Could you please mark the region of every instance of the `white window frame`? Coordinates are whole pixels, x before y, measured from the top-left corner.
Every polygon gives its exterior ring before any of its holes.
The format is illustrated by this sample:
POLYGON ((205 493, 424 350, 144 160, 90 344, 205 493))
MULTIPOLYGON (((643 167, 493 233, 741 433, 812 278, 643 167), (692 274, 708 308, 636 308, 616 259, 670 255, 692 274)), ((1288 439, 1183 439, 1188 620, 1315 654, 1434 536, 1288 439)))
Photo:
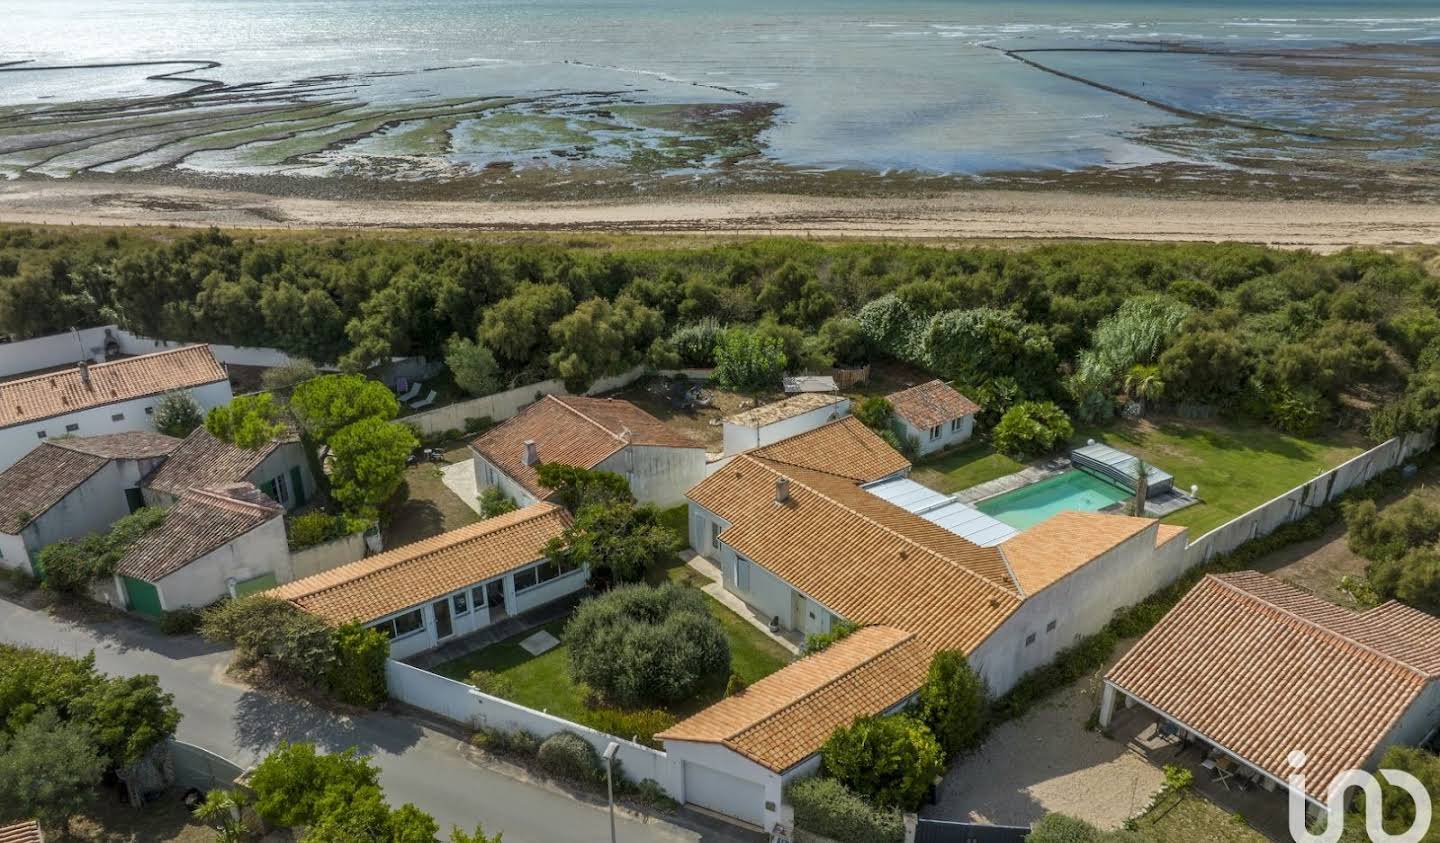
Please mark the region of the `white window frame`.
POLYGON ((385 633, 388 628, 388 637, 392 642, 406 639, 425 632, 427 628, 425 613, 422 606, 400 613, 370 625, 370 627, 385 633), (398 627, 396 622, 402 617, 407 617, 411 615, 419 615, 419 627, 398 635, 398 627))
POLYGON ((277 498, 277 502, 283 505, 288 505, 290 500, 290 492, 288 484, 288 479, 283 472, 273 479, 274 486, 277 498))
POLYGON ((952 433, 958 432, 962 429, 963 417, 952 419, 950 429, 952 433))
POLYGON ((457 617, 468 615, 472 610, 468 589, 467 591, 462 591, 451 596, 452 606, 452 616, 457 617))
POLYGON ((942 434, 942 425, 937 425, 930 428, 929 439, 932 441, 939 439, 942 434))

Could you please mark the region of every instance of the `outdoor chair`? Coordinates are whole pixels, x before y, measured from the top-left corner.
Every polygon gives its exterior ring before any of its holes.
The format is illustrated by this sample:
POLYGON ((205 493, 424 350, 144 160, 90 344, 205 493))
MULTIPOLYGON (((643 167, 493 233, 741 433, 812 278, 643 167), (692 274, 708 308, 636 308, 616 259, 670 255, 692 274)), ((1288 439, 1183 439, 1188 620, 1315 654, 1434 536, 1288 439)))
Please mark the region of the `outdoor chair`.
POLYGON ((429 406, 435 402, 438 396, 437 390, 431 390, 427 396, 422 400, 414 402, 409 405, 412 409, 418 410, 429 406))
POLYGON ((411 384, 407 391, 397 396, 400 403, 407 404, 420 394, 423 388, 423 383, 416 382, 411 384))

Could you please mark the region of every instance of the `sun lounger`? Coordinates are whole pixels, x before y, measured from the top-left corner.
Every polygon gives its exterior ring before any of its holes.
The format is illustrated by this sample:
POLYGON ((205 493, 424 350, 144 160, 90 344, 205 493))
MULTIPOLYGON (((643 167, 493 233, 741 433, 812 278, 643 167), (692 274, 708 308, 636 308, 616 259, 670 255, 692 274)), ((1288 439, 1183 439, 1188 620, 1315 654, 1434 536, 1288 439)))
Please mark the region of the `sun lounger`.
POLYGON ((412 409, 418 410, 429 406, 435 402, 438 396, 437 391, 431 390, 425 399, 409 404, 412 409))
POLYGON ((404 393, 397 396, 398 400, 402 403, 407 404, 418 396, 421 392, 423 388, 423 383, 416 382, 411 384, 409 390, 404 393))

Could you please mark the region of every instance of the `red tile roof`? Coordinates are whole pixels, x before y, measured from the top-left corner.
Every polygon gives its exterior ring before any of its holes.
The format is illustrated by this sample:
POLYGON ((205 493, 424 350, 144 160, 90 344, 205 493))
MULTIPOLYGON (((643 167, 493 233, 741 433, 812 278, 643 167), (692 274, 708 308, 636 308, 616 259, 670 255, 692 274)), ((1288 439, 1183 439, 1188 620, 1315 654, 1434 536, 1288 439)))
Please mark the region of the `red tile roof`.
POLYGON ((945 424, 954 419, 979 412, 981 408, 974 402, 944 382, 937 379, 888 395, 887 399, 892 406, 894 413, 921 431, 945 424))
POLYGON ((44 843, 43 833, 37 821, 31 820, 0 827, 0 843, 44 843))
POLYGON ((564 509, 549 503, 539 503, 282 585, 267 592, 334 623, 374 620, 543 559, 547 542, 560 537, 571 519, 564 509))
POLYGON ((825 472, 860 482, 869 482, 908 470, 910 466, 905 458, 856 418, 849 416, 806 432, 747 452, 750 456, 760 457, 772 462, 825 472))
POLYGON ((515 416, 478 437, 471 443, 474 450, 538 498, 544 499, 552 491, 540 485, 535 467, 524 463, 525 441, 536 442, 539 462, 593 468, 629 444, 703 450, 703 445, 668 428, 664 423, 632 404, 623 400, 549 395, 527 407, 515 416))
POLYGON ((1392 603, 1362 614, 1329 604, 1297 588, 1256 572, 1206 577, 1107 673, 1107 682, 1283 782, 1294 771, 1287 758, 1296 750, 1306 754, 1306 787, 1311 797, 1323 802, 1330 782, 1344 770, 1362 767, 1430 681, 1440 678, 1440 621, 1392 603))
POLYGON ((1084 511, 1063 511, 1022 531, 1001 544, 1000 548, 1025 595, 1033 594, 1059 580, 1140 533, 1158 528, 1158 522, 1151 519, 1084 511))
POLYGON ((298 441, 298 437, 291 434, 253 450, 239 447, 219 439, 202 426, 193 431, 164 463, 146 479, 144 485, 155 490, 178 496, 192 488, 216 486, 245 481, 251 473, 281 445, 298 441))
POLYGON ((813 754, 838 727, 848 725, 857 717, 884 711, 900 703, 921 685, 928 669, 931 652, 915 634, 888 627, 863 627, 818 653, 795 662, 655 736, 667 740, 718 743, 774 771, 782 772, 813 754))
POLYGON ((79 367, 18 380, 0 383, 0 428, 42 420, 80 410, 227 380, 226 373, 214 357, 208 345, 195 345, 88 366, 88 384, 79 367))
POLYGON ((131 432, 84 438, 62 438, 45 441, 0 474, 0 532, 19 534, 31 520, 44 514, 96 473, 112 459, 152 459, 161 457, 179 444, 179 440, 156 433, 131 432))

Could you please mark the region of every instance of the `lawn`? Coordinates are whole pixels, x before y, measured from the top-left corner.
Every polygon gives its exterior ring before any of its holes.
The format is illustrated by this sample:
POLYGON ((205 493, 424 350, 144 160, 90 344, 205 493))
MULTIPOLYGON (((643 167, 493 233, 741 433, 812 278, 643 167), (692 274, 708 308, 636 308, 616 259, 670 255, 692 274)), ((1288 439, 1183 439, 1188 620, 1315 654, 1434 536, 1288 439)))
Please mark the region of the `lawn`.
MULTIPOLYGON (((441 472, 444 465, 437 463, 421 462, 406 469, 402 488, 393 500, 386 505, 387 515, 382 528, 385 547, 394 548, 464 526, 479 520, 478 514, 443 483, 441 472)), ((446 465, 471 458, 468 446, 463 443, 451 443, 450 448, 445 454, 446 465)))
MULTIPOLYGON (((518 645, 533 630, 435 668, 437 673, 463 682, 473 670, 489 670, 508 677, 514 686, 512 701, 571 720, 581 721, 587 709, 581 690, 569 681, 566 648, 563 644, 539 656, 532 656, 518 645)), ((731 670, 749 684, 781 668, 791 660, 790 653, 707 594, 705 598, 708 608, 724 628, 731 650, 731 670)), ((728 677, 717 677, 715 683, 693 699, 668 707, 676 717, 689 716, 723 697, 728 677)), ((688 568, 677 558, 675 566, 651 573, 652 585, 669 580, 694 587, 705 578, 688 568)), ((563 640, 564 619, 543 627, 563 640)))
POLYGON ((1232 843, 1267 843, 1270 839, 1202 796, 1190 794, 1178 799, 1162 798, 1157 806, 1136 821, 1136 830, 1152 843, 1211 843, 1222 840, 1232 843))
POLYGON ((1176 487, 1185 490, 1197 483, 1202 502, 1162 519, 1167 523, 1190 527, 1191 540, 1363 452, 1367 446, 1356 436, 1300 439, 1257 424, 1156 418, 1078 430, 1073 445, 1082 445, 1089 437, 1138 456, 1173 475, 1176 487))
POLYGON ((996 452, 988 441, 973 440, 958 448, 933 458, 923 460, 914 467, 911 476, 918 482, 943 493, 950 494, 1023 470, 1027 465, 1008 456, 996 452))

